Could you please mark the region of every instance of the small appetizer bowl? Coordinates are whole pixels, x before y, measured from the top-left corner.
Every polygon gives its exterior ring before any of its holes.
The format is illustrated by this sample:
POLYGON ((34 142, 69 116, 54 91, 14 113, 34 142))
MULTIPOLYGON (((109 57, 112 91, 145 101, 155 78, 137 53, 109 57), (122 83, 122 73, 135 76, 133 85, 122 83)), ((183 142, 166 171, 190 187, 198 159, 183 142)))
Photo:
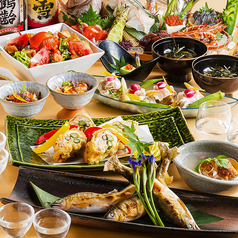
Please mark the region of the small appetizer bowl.
POLYGON ((207 52, 207 46, 200 41, 191 38, 181 37, 167 37, 169 38, 164 38, 157 41, 153 43, 152 48, 152 52, 153 58, 158 58, 158 65, 161 69, 167 73, 166 77, 168 81, 176 83, 182 83, 190 81, 192 78, 192 64, 193 60, 197 58, 206 54, 207 52), (193 58, 182 59, 170 58, 164 56, 165 54, 170 52, 173 49, 175 42, 180 48, 184 46, 184 50, 188 51, 197 55, 193 58))
POLYGON ((203 89, 204 89, 209 92, 216 92, 220 90, 221 91, 227 94, 231 94, 237 90, 238 90, 238 76, 236 76, 233 78, 220 78, 208 76, 205 75, 205 72, 211 69, 211 67, 221 66, 223 67, 225 66, 235 71, 237 75, 238 75, 238 58, 234 56, 226 55, 214 54, 216 55, 209 55, 198 58, 192 63, 192 71, 195 82, 203 89))
POLYGON ((90 102, 92 98, 94 93, 98 86, 98 82, 97 79, 90 75, 82 73, 76 72, 68 72, 66 73, 60 74, 55 76, 51 78, 47 81, 47 85, 57 104, 61 105, 63 108, 73 110, 81 108, 86 105, 90 102), (56 89, 62 87, 62 83, 68 80, 72 80, 73 82, 86 83, 89 87, 90 88, 88 91, 76 94, 66 93, 56 91, 56 89))
POLYGON ((7 165, 8 160, 9 156, 9 152, 5 149, 4 148, 0 148, 0 174, 4 171, 7 165))
POLYGON ((219 155, 223 155, 233 159, 238 162, 238 145, 229 142, 214 140, 199 140, 201 141, 196 141, 185 144, 179 147, 180 154, 173 159, 173 161, 175 164, 181 177, 188 186, 193 190, 206 193, 221 194, 226 195, 230 195, 238 192, 238 175, 234 179, 228 180, 222 180, 208 177, 197 172, 196 173, 194 169, 198 162, 199 156, 213 158, 219 155))
POLYGON ((147 78, 148 75, 150 74, 157 62, 157 58, 149 61, 144 61, 140 60, 141 66, 137 68, 136 67, 135 57, 126 50, 123 47, 116 43, 110 40, 104 40, 99 44, 99 48, 101 48, 105 53, 100 59, 102 63, 107 70, 109 72, 114 74, 115 70, 110 64, 110 63, 115 65, 116 64, 114 58, 121 60, 122 56, 124 57, 126 63, 133 65, 136 69, 126 74, 120 75, 127 79, 142 81, 147 78))
POLYGON ((15 82, 6 84, 1 87, 0 88, 0 101, 5 111, 9 114, 14 116, 23 117, 33 117, 39 113, 42 109, 49 95, 49 91, 46 86, 43 85, 35 82, 23 81, 18 81, 20 82, 15 82), (4 100, 6 96, 13 95, 13 92, 17 93, 17 92, 21 91, 24 85, 26 86, 27 91, 36 95, 38 99, 37 101, 26 103, 16 103, 4 100))

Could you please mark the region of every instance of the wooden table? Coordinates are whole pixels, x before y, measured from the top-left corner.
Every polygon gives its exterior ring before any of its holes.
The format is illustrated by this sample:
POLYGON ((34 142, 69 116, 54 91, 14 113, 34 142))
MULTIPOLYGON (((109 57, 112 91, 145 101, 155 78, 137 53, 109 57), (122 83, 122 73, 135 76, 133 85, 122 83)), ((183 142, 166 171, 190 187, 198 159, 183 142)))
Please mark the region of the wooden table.
MULTIPOLYGON (((75 238, 82 237, 86 238, 91 237, 102 237, 107 238, 112 237, 117 238, 121 238, 122 235, 125 238, 136 238, 145 237, 138 234, 128 234, 121 232, 116 232, 86 227, 71 225, 68 235, 65 237, 71 238, 75 238)), ((9 197, 14 187, 16 180, 18 172, 18 167, 13 166, 8 163, 6 170, 0 175, 0 197, 9 197)), ((102 104, 93 99, 85 108, 91 117, 102 117, 122 115, 130 114, 130 113, 116 109, 110 107, 102 104)), ((38 119, 57 119, 56 115, 62 108, 54 101, 52 96, 50 95, 43 109, 35 118, 38 119)), ((174 176, 174 181, 170 187, 190 190, 187 186, 181 179, 174 164, 172 164, 169 170, 169 174, 174 176)), ((81 173, 85 174, 115 179, 124 179, 120 175, 113 173, 109 172, 95 171, 81 173)), ((102 65, 98 60, 86 73, 93 74, 100 74, 104 69, 102 65)), ((0 55, 0 66, 8 69, 17 77, 21 80, 23 80, 5 59, 0 55)), ((5 118, 7 114, 0 104, 0 131, 5 133, 5 118)), ((35 232, 33 225, 24 237, 34 238, 38 237, 35 232)), ((159 69, 155 68, 148 78, 156 78, 162 75, 159 69)), ((195 119, 187 119, 188 126, 193 134, 193 132, 195 119)), ((3 238, 9 237, 0 229, 0 237, 3 238)), ((232 109, 232 114, 238 113, 238 106, 232 109)), ((213 0, 211 5, 209 1, 209 6, 218 9, 213 0)), ((222 10, 226 5, 219 3, 219 9, 217 10, 222 10)), ((205 1, 200 1, 198 7, 203 6, 205 1)), ((234 97, 238 97, 238 92, 234 94, 234 97)), ((196 85, 192 80, 191 84, 196 85)), ((238 196, 238 193, 234 195, 234 196, 238 196)), ((0 208, 2 205, 0 203, 0 208)))

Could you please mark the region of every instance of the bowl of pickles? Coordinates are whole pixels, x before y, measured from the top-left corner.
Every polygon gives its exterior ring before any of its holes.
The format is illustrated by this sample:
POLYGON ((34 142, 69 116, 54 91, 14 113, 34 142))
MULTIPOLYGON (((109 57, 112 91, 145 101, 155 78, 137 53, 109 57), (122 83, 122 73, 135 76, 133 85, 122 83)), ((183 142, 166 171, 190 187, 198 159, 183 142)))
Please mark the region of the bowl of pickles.
POLYGON ((209 92, 214 92, 221 91, 227 94, 231 94, 237 90, 238 90, 238 58, 234 56, 228 55, 223 55, 217 54, 215 55, 211 55, 203 56, 195 60, 192 64, 192 71, 195 82, 202 88, 209 92))

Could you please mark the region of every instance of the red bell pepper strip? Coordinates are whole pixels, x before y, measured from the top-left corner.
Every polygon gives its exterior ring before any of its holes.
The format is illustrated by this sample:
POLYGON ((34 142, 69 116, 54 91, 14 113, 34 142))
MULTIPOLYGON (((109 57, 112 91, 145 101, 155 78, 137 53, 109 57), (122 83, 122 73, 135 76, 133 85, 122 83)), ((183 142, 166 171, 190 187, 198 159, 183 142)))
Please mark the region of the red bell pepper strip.
MULTIPOLYGON (((60 128, 53 130, 42 135, 37 139, 36 144, 37 145, 47 140, 53 136, 60 128)), ((80 131, 80 127, 76 125, 70 125, 70 129, 75 128, 79 129, 80 131)))
POLYGON ((93 133, 98 130, 102 129, 102 127, 98 127, 97 126, 93 127, 90 127, 85 130, 84 132, 85 136, 86 134, 87 140, 90 140, 92 136, 93 133))

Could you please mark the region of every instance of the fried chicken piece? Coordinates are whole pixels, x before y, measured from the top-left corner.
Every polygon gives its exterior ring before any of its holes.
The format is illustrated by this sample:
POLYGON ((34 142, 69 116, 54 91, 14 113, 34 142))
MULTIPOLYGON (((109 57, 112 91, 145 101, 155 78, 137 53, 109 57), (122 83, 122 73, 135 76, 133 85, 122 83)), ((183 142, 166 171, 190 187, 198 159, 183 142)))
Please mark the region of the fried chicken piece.
POLYGON ((18 52, 18 48, 14 45, 10 45, 5 47, 5 51, 9 54, 15 54, 13 53, 18 52))
POLYGON ((84 159, 86 163, 90 164, 94 164, 98 163, 107 157, 110 156, 114 155, 118 150, 119 145, 119 141, 117 137, 114 133, 114 129, 101 129, 94 132, 91 139, 86 145, 86 147, 84 153, 84 159))
POLYGON ((68 130, 64 133, 59 136, 56 141, 53 147, 54 147, 54 151, 53 160, 58 162, 60 163, 65 161, 69 158, 74 156, 77 152, 78 153, 84 149, 87 141, 87 139, 84 133, 78 129, 77 128, 73 128, 73 129, 68 130))

